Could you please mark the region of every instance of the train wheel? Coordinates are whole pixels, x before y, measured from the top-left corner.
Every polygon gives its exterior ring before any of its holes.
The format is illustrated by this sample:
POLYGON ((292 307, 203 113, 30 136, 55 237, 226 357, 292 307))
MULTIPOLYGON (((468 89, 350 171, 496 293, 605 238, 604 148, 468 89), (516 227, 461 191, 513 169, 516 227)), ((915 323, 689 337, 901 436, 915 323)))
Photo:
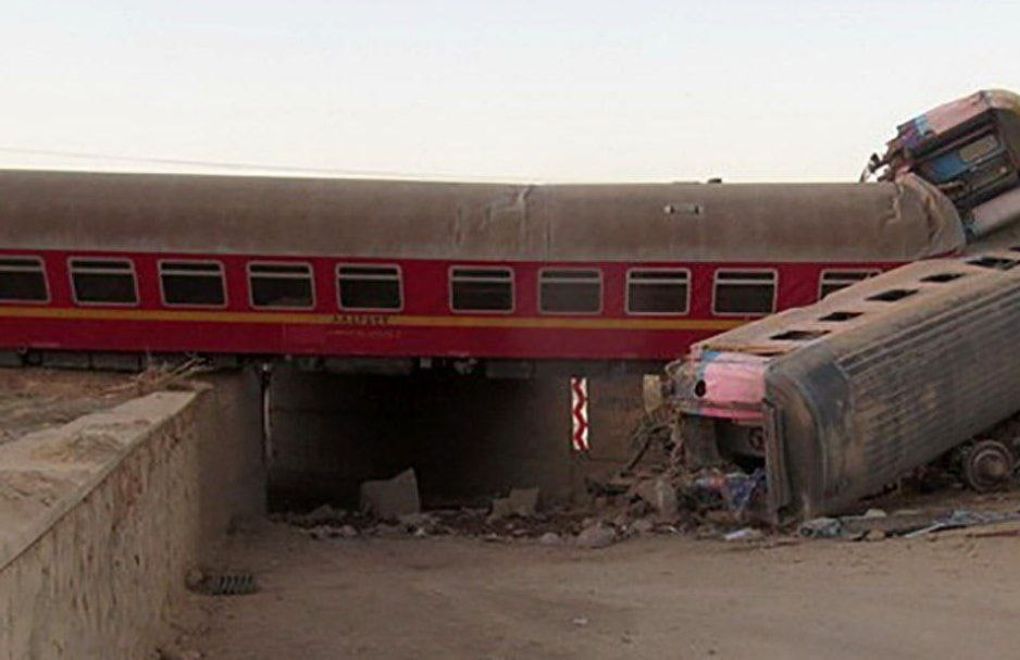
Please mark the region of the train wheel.
POLYGON ((962 474, 964 481, 969 487, 978 492, 989 492, 1003 487, 1008 484, 1013 474, 1016 464, 1014 454, 1004 443, 994 440, 982 440, 975 443, 964 455, 962 465, 962 474))

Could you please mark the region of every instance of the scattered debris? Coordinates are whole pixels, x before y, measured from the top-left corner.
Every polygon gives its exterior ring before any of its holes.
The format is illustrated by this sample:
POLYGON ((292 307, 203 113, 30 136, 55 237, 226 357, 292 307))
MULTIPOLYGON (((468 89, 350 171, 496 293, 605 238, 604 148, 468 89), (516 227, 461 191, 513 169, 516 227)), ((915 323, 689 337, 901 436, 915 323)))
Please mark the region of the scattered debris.
POLYGON ((754 541, 762 539, 764 535, 760 530, 750 527, 746 527, 726 534, 723 537, 725 541, 754 541))
POLYGON ((878 528, 869 530, 864 536, 862 540, 871 542, 872 541, 878 541, 885 540, 888 536, 886 532, 878 528))
POLYGON ((939 531, 971 527, 981 525, 994 525, 1009 522, 1020 521, 1020 512, 984 512, 965 510, 955 510, 947 515, 941 516, 929 525, 906 534, 904 538, 913 538, 939 531))
POLYGON ((314 526, 330 524, 334 524, 343 521, 347 514, 345 510, 332 508, 329 504, 324 504, 309 512, 300 516, 295 522, 304 526, 314 526))
POLYGON ((652 479, 647 479, 637 483, 633 490, 634 494, 650 505, 657 513, 661 517, 665 519, 674 519, 678 513, 678 500, 675 486, 663 475, 652 479))
POLYGON ((371 514, 382 520, 395 520, 403 515, 419 513, 421 508, 417 480, 414 470, 408 469, 389 480, 367 481, 361 484, 360 492, 362 512, 371 514))
POLYGON ((642 518, 637 520, 631 525, 630 529, 638 534, 648 534, 655 530, 655 524, 646 518, 642 518))
POLYGON ((798 529, 798 534, 803 537, 808 538, 834 538, 839 536, 842 532, 842 524, 839 519, 828 517, 819 517, 803 522, 798 529))
POLYGON ((495 520, 513 515, 522 516, 529 516, 535 514, 540 494, 539 488, 515 489, 511 490, 508 497, 495 499, 492 504, 491 517, 495 520))
POLYGON ((601 522, 597 522, 582 530, 575 540, 577 546, 586 548, 595 549, 607 547, 613 544, 617 539, 616 531, 611 527, 601 522))
POLYGON ((539 539, 539 543, 543 545, 558 545, 562 544, 562 539, 558 533, 552 532, 545 532, 539 539))

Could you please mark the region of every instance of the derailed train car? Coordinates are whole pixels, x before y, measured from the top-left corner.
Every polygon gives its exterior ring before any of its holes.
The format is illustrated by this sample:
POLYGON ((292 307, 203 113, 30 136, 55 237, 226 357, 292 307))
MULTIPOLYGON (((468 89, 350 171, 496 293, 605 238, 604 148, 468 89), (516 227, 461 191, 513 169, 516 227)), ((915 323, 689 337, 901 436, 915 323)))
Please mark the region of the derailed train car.
POLYGON ((908 472, 965 445, 963 469, 975 486, 992 486, 1010 477, 1015 463, 1012 439, 993 432, 996 426, 1020 410, 1020 371, 1008 357, 1015 353, 1015 332, 1020 320, 1020 247, 956 258, 917 262, 832 294, 814 305, 781 313, 695 344, 687 358, 669 366, 672 400, 680 414, 682 434, 691 467, 733 463, 748 471, 765 470, 764 490, 755 501, 755 513, 773 522, 836 513, 908 472))
POLYGON ((889 141, 883 157, 873 156, 867 171, 882 180, 895 181, 913 173, 936 186, 959 210, 972 237, 982 237, 1020 218, 1020 96, 1004 90, 982 90, 969 96, 944 104, 900 125, 896 137, 889 141))

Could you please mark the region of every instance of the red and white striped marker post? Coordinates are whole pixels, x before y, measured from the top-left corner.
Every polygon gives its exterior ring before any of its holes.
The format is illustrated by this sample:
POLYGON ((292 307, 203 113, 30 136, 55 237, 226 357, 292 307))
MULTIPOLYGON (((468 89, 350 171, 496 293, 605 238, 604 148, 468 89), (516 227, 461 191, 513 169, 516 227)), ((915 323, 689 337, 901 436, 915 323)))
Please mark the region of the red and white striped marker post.
POLYGON ((586 452, 590 449, 589 438, 588 403, 589 404, 587 379, 580 377, 571 377, 570 382, 571 394, 572 446, 575 451, 586 452))

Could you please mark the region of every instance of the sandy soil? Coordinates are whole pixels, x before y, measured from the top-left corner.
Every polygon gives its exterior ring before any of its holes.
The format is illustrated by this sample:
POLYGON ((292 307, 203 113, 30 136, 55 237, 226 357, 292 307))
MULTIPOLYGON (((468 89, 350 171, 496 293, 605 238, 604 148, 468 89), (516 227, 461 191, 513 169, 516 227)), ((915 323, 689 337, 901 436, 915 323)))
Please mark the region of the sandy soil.
POLYGON ((788 540, 751 545, 665 536, 637 539, 601 550, 541 546, 533 542, 504 544, 457 537, 315 540, 296 528, 266 522, 260 529, 232 535, 225 565, 256 572, 262 591, 250 596, 220 597, 194 596, 182 648, 199 649, 206 658, 497 658, 736 657, 740 658, 979 657, 1015 656, 1020 638, 1020 540, 1016 537, 974 538, 962 530, 924 539, 865 542, 788 540))
POLYGON ((114 373, 62 371, 46 369, 27 368, 23 369, 0 369, 0 443, 8 442, 36 430, 49 426, 62 425, 83 415, 113 406, 137 394, 132 376, 114 373))

